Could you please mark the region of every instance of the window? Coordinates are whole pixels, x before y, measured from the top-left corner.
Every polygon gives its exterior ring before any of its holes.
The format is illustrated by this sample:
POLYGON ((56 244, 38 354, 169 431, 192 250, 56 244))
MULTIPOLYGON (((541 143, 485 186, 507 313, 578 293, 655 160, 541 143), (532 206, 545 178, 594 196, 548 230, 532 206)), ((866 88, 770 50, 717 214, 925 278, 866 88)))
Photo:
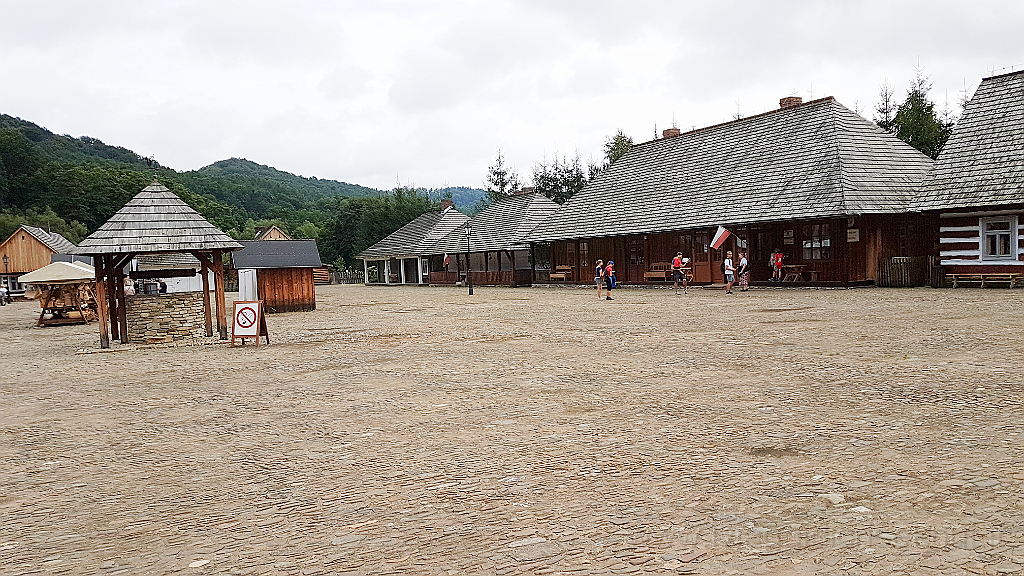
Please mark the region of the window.
POLYGON ((812 224, 804 225, 802 230, 803 252, 803 260, 827 260, 831 259, 831 249, 830 230, 828 222, 821 224, 812 224))
POLYGON ((1005 217, 1003 218, 989 218, 981 220, 983 240, 983 250, 982 259, 987 260, 1013 260, 1017 258, 1016 249, 1017 245, 1016 222, 1016 217, 1005 217))

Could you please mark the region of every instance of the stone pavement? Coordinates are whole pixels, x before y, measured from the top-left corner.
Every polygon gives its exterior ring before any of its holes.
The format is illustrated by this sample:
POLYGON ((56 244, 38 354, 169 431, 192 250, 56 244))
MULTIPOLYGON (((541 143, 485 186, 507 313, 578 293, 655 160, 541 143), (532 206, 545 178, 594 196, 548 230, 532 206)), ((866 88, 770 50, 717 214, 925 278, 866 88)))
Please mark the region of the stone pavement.
POLYGON ((75 354, 96 349, 96 326, 33 329, 34 303, 0 309, 0 574, 1020 574, 1024 565, 1023 334, 1021 292, 1004 290, 760 290, 729 297, 707 290, 677 297, 667 290, 617 290, 612 303, 585 289, 477 289, 473 298, 454 288, 318 286, 318 311, 269 316, 271 347, 126 347, 115 352, 75 354))

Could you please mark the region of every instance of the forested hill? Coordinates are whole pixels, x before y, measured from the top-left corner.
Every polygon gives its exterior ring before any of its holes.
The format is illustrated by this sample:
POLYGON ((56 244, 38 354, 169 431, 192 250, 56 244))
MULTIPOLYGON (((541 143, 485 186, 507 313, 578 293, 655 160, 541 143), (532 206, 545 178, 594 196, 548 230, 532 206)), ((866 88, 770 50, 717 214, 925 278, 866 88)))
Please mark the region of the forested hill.
POLYGON ((194 192, 210 196, 229 205, 243 208, 250 213, 263 215, 274 206, 296 209, 310 209, 323 199, 334 197, 356 197, 382 194, 380 190, 334 180, 322 180, 314 177, 306 178, 243 159, 232 158, 219 161, 198 170, 178 173, 182 182, 194 192))
POLYGON ((388 192, 338 181, 306 178, 242 159, 223 160, 194 171, 178 172, 123 147, 111 146, 95 138, 60 135, 27 121, 0 113, 0 241, 24 223, 60 233, 75 243, 97 228, 143 188, 156 178, 210 221, 236 239, 253 239, 256 229, 276 224, 294 237, 316 239, 324 262, 354 264, 353 256, 426 211, 439 209, 441 200, 450 195, 464 212, 483 196, 483 190, 457 187, 431 190, 398 187, 388 192))

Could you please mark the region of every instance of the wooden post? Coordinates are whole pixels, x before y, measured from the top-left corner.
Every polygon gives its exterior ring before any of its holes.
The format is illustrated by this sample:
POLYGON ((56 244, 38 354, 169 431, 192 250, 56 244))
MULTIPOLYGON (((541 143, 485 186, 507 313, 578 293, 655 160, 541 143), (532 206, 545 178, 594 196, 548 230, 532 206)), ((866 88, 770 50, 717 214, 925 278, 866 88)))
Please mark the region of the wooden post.
POLYGON ((222 250, 213 250, 212 255, 215 280, 215 297, 217 309, 217 325, 220 340, 228 340, 227 329, 225 295, 223 264, 222 254, 222 250))
POLYGON ((211 298, 210 297, 209 272, 210 270, 209 262, 204 254, 196 254, 199 258, 201 265, 205 322, 205 332, 207 337, 213 337, 211 298))
POLYGON ((100 334, 100 344, 101 348, 110 348, 110 340, 108 332, 108 311, 105 279, 104 274, 106 257, 98 254, 95 258, 96 262, 95 272, 97 312, 100 334))
POLYGON ((107 296, 108 306, 108 320, 110 324, 110 335, 113 340, 119 340, 120 336, 118 310, 118 302, 116 294, 116 288, 114 284, 114 266, 117 255, 108 255, 104 260, 105 291, 107 296))

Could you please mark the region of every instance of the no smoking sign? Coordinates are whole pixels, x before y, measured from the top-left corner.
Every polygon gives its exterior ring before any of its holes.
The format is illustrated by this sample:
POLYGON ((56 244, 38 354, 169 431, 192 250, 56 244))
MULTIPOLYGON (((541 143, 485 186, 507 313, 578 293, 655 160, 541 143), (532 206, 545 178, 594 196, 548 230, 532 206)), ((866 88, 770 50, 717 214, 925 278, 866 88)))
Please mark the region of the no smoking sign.
POLYGON ((263 316, 262 301, 234 301, 234 308, 232 338, 232 346, 236 340, 242 340, 243 345, 246 338, 256 339, 257 347, 260 336, 267 336, 266 322, 263 316))

